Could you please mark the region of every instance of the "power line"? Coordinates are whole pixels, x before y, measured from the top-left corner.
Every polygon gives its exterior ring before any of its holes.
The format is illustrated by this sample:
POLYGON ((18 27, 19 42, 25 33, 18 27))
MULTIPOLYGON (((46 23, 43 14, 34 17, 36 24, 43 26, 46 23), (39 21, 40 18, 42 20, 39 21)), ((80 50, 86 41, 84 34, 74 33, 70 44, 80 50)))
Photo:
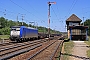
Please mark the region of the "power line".
MULTIPOLYGON (((57 16, 57 15, 51 5, 52 10, 57 18, 57 20, 59 20, 57 16)), ((48 1, 50 0, 46 0, 48 1)), ((58 10, 58 7, 57 8, 58 10)))
POLYGON ((57 16, 57 15, 51 5, 52 10, 54 13, 57 19, 58 20, 59 20, 57 16))
MULTIPOLYGON (((26 3, 30 6, 28 7, 30 7, 36 12, 34 13, 38 13, 41 17, 43 15, 40 15, 36 9, 30 5, 30 3, 25 1, 26 0, 24 0, 25 2, 26 3)), ((44 20, 43 19, 43 21, 44 21, 44 20)))
POLYGON ((27 3, 29 6, 30 7, 36 12, 38 11, 36 10, 34 10, 36 9, 29 4, 29 3, 24 0, 26 4, 27 3))
MULTIPOLYGON (((1 1, 0 3, 2 6, 0 6, 0 8, 4 10, 6 9, 9 13, 14 13, 14 12, 10 11, 7 9, 5 8, 4 7, 8 7, 9 8, 9 7, 2 3, 1 1), (4 6, 3 8, 2 6, 4 6)), ((12 10, 14 11, 13 9, 12 10)), ((11 8, 10 8, 11 9, 11 8)))
MULTIPOLYGON (((51 5, 52 10, 54 13, 58 21, 59 20, 60 20, 54 10, 52 6, 51 5)), ((58 12, 59 10, 57 4, 56 5, 58 12)), ((46 0, 48 1, 50 0, 46 0)), ((55 0, 55 1, 56 1, 57 0, 55 0)))
POLYGON ((75 0, 75 1, 69 13, 70 14, 74 7, 77 1, 78 0, 75 0))
MULTIPOLYGON (((36 17, 36 16, 29 11, 17 4, 11 0, 10 0, 11 2, 19 7, 25 11, 31 14, 35 17, 36 17)), ((40 18, 37 17, 39 20, 40 18)))
POLYGON ((66 17, 70 14, 74 7, 77 1, 78 0, 73 0, 73 2, 66 16, 64 17, 66 17))
MULTIPOLYGON (((1 11, 0 12, 2 12, 3 15, 5 15, 5 14, 9 16, 9 15, 13 17, 10 18, 16 18, 13 16, 17 16, 15 15, 16 13, 7 9, 2 7, 3 6, 5 6, 4 4, 0 2, 1 6, 2 5, 0 8, 1 11), (5 11, 6 9, 6 13, 5 11)), ((9 8, 10 7, 6 6, 7 7, 9 8)))
MULTIPOLYGON (((9 16, 9 15, 12 16, 11 19, 12 17, 17 19, 15 20, 21 19, 22 21, 22 18, 17 17, 18 16, 14 14, 19 14, 14 12, 13 12, 5 8, 1 7, 3 6, 7 7, 9 8, 9 7, 0 2, 0 3, 2 6, 0 7, 0 11, 3 15, 6 14, 9 16), (6 13, 4 10, 6 9, 6 13), (14 16, 15 16, 15 17, 14 17, 14 16)), ((30 21, 27 19, 25 19, 25 21, 30 21)), ((21 13, 20 12, 20 14, 21 14, 21 13)), ((21 15, 21 17, 22 17, 22 16, 21 15)), ((40 20, 40 19, 39 18, 39 20, 40 20)))
MULTIPOLYGON (((56 5, 59 15, 60 13, 58 6, 58 2, 56 5)), ((55 1, 56 1, 57 0, 55 0, 55 1)))

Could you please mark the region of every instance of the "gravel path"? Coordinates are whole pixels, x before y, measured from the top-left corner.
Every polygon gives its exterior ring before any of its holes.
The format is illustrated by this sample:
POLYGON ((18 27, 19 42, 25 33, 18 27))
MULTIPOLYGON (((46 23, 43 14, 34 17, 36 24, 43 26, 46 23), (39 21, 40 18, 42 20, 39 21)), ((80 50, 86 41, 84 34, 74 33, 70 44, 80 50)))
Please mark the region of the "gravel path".
POLYGON ((71 58, 70 56, 70 60, 89 60, 87 56, 86 55, 86 51, 90 48, 87 47, 86 43, 83 42, 85 41, 74 41, 74 45, 72 54, 70 54, 71 58))

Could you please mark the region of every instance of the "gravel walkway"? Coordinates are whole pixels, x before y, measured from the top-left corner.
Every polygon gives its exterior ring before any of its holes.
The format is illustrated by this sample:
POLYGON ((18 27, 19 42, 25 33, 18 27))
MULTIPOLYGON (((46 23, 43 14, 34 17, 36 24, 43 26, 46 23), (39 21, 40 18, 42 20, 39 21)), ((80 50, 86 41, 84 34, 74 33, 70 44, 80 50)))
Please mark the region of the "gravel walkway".
POLYGON ((71 58, 70 56, 70 60, 89 60, 89 59, 86 55, 86 51, 89 49, 86 44, 86 43, 83 42, 85 41, 74 41, 74 45, 72 54, 70 54, 71 58))

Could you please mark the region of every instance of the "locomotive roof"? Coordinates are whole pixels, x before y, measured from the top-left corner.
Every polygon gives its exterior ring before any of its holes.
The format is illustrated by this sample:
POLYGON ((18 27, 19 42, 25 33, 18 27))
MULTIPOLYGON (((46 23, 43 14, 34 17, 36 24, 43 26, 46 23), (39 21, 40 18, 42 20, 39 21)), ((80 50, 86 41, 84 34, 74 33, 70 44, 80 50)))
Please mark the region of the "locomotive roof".
POLYGON ((19 26, 12 26, 9 28, 17 28, 15 27, 20 28, 20 26, 19 26))
POLYGON ((22 27, 30 29, 33 29, 38 30, 36 29, 31 27, 21 26, 22 27))
POLYGON ((37 30, 37 29, 30 27, 28 27, 26 28, 33 29, 37 30))
POLYGON ((32 29, 38 30, 36 29, 31 27, 21 26, 11 26, 11 28, 20 28, 20 27, 32 29))

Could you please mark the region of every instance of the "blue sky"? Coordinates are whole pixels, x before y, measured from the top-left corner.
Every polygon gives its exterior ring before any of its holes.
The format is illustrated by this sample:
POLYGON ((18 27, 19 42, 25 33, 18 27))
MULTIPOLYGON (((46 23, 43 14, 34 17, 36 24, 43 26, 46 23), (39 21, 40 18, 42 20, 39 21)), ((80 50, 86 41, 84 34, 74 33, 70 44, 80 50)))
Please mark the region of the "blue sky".
MULTIPOLYGON (((51 13, 50 16, 51 16, 50 19, 50 28, 53 29, 63 32, 67 31, 66 30, 65 28, 66 22, 65 22, 67 18, 71 16, 72 14, 76 14, 80 19, 84 19, 82 18, 85 17, 85 20, 89 18, 90 18, 90 0, 0 0, 0 17, 2 16, 9 20, 17 21, 16 17, 18 16, 18 19, 21 23, 22 19, 22 14, 24 17, 24 22, 29 23, 27 24, 31 24, 28 22, 33 22, 38 23, 38 26, 43 26, 48 28, 48 4, 46 4, 50 1, 51 2, 56 2, 56 4, 52 4, 50 8, 51 8, 50 13, 51 13), (4 15, 5 14, 7 15, 4 15)), ((37 25, 36 23, 35 25, 37 25)))

